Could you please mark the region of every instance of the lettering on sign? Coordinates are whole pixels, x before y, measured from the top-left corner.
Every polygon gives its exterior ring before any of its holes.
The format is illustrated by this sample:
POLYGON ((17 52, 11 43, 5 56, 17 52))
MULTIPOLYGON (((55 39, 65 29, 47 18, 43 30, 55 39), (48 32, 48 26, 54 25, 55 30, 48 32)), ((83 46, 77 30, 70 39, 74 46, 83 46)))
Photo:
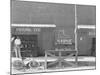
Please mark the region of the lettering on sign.
POLYGON ((95 32, 89 32, 89 35, 95 35, 95 32))
POLYGON ((16 28, 16 31, 23 32, 31 32, 31 29, 29 28, 16 28))
POLYGON ((40 32, 40 28, 16 28, 16 31, 21 32, 40 32))

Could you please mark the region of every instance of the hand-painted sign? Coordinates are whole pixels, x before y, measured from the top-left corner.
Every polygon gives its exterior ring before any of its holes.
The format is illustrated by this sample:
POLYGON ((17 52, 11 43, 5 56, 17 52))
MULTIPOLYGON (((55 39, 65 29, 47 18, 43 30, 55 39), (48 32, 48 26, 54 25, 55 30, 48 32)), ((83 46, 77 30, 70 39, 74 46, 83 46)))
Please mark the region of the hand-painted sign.
POLYGON ((40 28, 16 28, 16 31, 21 32, 40 32, 40 28))

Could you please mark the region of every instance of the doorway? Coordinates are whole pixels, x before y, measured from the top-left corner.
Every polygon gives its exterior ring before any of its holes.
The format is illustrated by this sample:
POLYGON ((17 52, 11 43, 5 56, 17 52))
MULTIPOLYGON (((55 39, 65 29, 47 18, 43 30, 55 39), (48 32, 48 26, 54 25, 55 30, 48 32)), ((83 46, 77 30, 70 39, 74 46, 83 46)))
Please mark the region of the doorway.
POLYGON ((16 38, 18 36, 21 40, 21 56, 24 57, 37 57, 38 53, 38 48, 39 50, 38 45, 38 35, 13 35, 11 36, 16 38))
POLYGON ((92 38, 92 45, 91 52, 91 56, 96 56, 96 38, 94 38, 96 37, 92 38))

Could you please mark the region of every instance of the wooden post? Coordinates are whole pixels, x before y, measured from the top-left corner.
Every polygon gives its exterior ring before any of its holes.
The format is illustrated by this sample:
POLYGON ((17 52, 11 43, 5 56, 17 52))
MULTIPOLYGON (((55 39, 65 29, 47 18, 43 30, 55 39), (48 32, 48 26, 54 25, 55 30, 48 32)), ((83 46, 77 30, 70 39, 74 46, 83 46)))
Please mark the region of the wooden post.
POLYGON ((47 52, 45 50, 45 71, 47 68, 47 52))
POLYGON ((57 51, 59 52, 59 59, 58 60, 59 64, 59 68, 63 67, 62 66, 62 62, 61 55, 61 51, 57 51))
POLYGON ((75 48, 76 52, 75 57, 76 65, 78 60, 78 55, 77 42, 77 8, 75 3, 75 48))

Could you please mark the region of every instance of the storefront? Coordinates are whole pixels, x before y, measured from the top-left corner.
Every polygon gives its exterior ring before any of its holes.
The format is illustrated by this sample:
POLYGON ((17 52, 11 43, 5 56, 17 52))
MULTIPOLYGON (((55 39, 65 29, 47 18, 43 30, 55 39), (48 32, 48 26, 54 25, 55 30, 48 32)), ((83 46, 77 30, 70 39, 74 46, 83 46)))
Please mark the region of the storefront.
POLYGON ((22 50, 22 55, 23 57, 27 57, 28 56, 29 57, 34 56, 32 57, 36 56, 34 57, 43 56, 44 56, 44 51, 49 49, 53 49, 54 47, 54 40, 55 36, 54 35, 54 31, 56 26, 54 24, 54 27, 52 27, 53 25, 50 27, 45 27, 46 25, 43 27, 39 26, 38 28, 37 25, 39 24, 35 25, 37 27, 33 27, 34 25, 34 23, 32 27, 31 28, 29 24, 29 27, 27 27, 28 23, 27 25, 23 27, 24 26, 12 26, 12 37, 17 37, 17 36, 21 39, 22 45, 21 52, 22 50), (27 53, 28 52, 30 53, 27 53))
MULTIPOLYGON (((96 46, 96 37, 95 34, 97 34, 95 33, 95 27, 94 26, 89 26, 90 28, 80 28, 80 29, 78 29, 78 37, 77 37, 77 41, 78 41, 78 50, 79 50, 79 54, 80 56, 96 56, 95 52, 96 52, 96 47, 95 46, 96 46), (94 27, 94 28, 91 28, 91 27, 94 27)), ((84 26, 85 27, 85 26, 84 26)), ((87 27, 88 27, 88 26, 87 27)))
MULTIPOLYGON (((16 1, 16 0, 11 2, 12 5, 11 10, 11 16, 12 14, 11 21, 11 38, 15 38, 19 37, 21 41, 20 53, 22 58, 18 58, 21 59, 21 62, 24 62, 24 68, 27 70, 24 72, 32 72, 33 74, 33 69, 36 73, 37 71, 34 70, 37 69, 37 70, 42 68, 43 69, 38 71, 40 71, 44 72, 45 70, 52 69, 50 66, 47 65, 53 64, 52 68, 56 69, 56 67, 61 69, 71 67, 77 67, 77 68, 81 66, 93 66, 91 67, 95 68, 95 50, 96 52, 95 45, 95 38, 96 40, 95 33, 95 27, 96 23, 95 18, 95 6, 82 5, 70 4, 64 4, 37 2, 16 1), (34 63, 37 62, 39 66, 38 66, 34 68, 34 63), (92 60, 86 60, 89 58, 90 59, 91 56, 94 59, 92 60), (30 64, 31 61, 33 65, 30 64), (89 63, 93 62, 92 63, 92 64, 89 63), (40 64, 42 64, 43 65, 39 65, 40 64), (86 58, 87 58, 87 59, 83 59, 86 58)), ((16 59, 16 55, 14 55, 14 51, 12 47, 11 49, 12 54, 12 58, 16 59)), ((11 41, 11 47, 15 46, 14 45, 13 41, 12 43, 11 41)), ((15 71, 12 71, 16 73, 17 72, 13 69, 15 71)), ((17 66, 19 65, 18 63, 17 66)))

